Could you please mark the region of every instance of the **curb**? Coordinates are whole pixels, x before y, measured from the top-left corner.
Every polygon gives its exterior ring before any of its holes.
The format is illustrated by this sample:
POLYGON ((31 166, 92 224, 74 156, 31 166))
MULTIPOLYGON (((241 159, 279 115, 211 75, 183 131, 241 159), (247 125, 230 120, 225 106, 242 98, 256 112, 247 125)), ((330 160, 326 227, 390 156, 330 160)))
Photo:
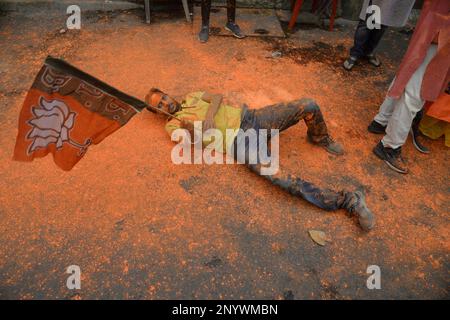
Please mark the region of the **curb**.
POLYGON ((143 5, 138 4, 125 1, 91 0, 61 0, 57 1, 53 0, 2 0, 0 3, 0 11, 11 11, 23 13, 30 13, 34 11, 65 11, 69 5, 78 5, 82 11, 104 11, 127 10, 139 8, 143 8, 143 5))

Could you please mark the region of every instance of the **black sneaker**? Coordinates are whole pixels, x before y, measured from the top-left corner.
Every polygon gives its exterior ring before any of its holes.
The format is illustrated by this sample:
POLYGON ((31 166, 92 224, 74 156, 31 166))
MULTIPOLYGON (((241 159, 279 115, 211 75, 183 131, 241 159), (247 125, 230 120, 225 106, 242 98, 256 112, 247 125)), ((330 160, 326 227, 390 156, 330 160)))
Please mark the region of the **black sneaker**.
POLYGON ((385 134, 386 128, 387 127, 380 124, 374 120, 373 120, 368 127, 368 131, 375 134, 385 134))
POLYGON ((393 170, 399 173, 405 174, 408 173, 408 170, 401 155, 401 147, 394 149, 388 147, 384 147, 381 141, 380 141, 373 150, 373 152, 376 156, 382 160, 393 170))
POLYGON ((198 38, 201 43, 206 43, 208 41, 209 37, 209 26, 202 26, 202 27, 198 35, 198 38))
POLYGON ((349 71, 353 68, 357 61, 357 58, 351 56, 344 62, 343 66, 345 70, 349 71))
POLYGON ((429 148, 426 147, 420 142, 419 137, 421 136, 418 130, 413 130, 415 129, 411 128, 410 133, 412 137, 412 141, 415 148, 420 152, 425 154, 429 154, 430 152, 429 148))
POLYGON ((245 38, 245 34, 241 31, 240 27, 235 23, 232 22, 228 22, 225 27, 225 29, 231 32, 235 37, 240 39, 245 38))
POLYGON ((426 154, 430 153, 430 150, 421 143, 419 138, 421 135, 419 129, 420 122, 422 119, 424 114, 424 110, 422 108, 422 110, 418 112, 413 120, 411 128, 410 133, 412 137, 412 141, 415 148, 420 152, 426 154))

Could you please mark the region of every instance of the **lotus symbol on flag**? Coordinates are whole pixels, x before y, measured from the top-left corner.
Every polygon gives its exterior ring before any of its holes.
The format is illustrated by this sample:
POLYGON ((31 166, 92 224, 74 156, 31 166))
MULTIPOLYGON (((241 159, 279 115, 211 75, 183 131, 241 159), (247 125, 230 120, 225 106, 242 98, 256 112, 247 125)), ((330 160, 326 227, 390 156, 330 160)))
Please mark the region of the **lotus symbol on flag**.
POLYGON ((62 101, 54 99, 49 101, 42 97, 39 98, 39 106, 32 106, 32 112, 35 117, 27 122, 33 127, 27 136, 28 139, 34 139, 28 150, 29 154, 40 148, 47 148, 51 143, 55 143, 57 149, 61 149, 63 147, 63 143, 66 142, 75 147, 80 149, 79 155, 84 154, 91 141, 89 138, 84 144, 80 144, 70 139, 69 135, 69 131, 73 128, 76 114, 75 112, 71 112, 67 105, 62 101))

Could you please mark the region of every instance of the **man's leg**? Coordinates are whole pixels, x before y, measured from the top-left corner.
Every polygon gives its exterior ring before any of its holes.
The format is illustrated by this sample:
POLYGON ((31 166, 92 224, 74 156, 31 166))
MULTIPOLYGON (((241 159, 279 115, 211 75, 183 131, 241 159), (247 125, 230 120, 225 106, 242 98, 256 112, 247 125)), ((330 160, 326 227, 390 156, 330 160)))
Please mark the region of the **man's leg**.
POLYGON ((427 52, 427 54, 422 63, 412 76, 405 88, 404 92, 400 98, 395 101, 392 114, 388 122, 386 130, 386 134, 377 146, 373 150, 376 155, 387 163, 390 168, 400 173, 407 173, 408 171, 401 157, 401 148, 405 142, 410 131, 413 120, 416 114, 423 108, 424 102, 420 96, 422 81, 426 68, 436 52, 437 46, 432 44, 427 52))
POLYGON ((264 107, 260 109, 247 111, 254 113, 254 122, 251 126, 255 126, 261 129, 276 129, 281 132, 296 124, 303 119, 308 127, 308 140, 313 143, 323 147, 328 151, 335 154, 342 154, 343 152, 342 147, 332 140, 328 133, 328 130, 321 111, 318 105, 311 99, 304 98, 286 103, 280 103, 264 107))
MULTIPOLYGON (((374 117, 374 121, 375 121, 384 128, 383 131, 384 132, 387 125, 394 111, 394 110, 397 100, 390 97, 386 97, 384 101, 380 107, 378 114, 374 117)), ((376 133, 378 132, 373 132, 376 133)))
MULTIPOLYGON (((365 203, 365 196, 360 192, 351 192, 343 191, 337 192, 327 189, 321 189, 309 182, 305 181, 298 177, 294 177, 281 173, 274 175, 261 175, 261 164, 248 164, 248 154, 246 158, 248 167, 254 172, 262 176, 273 184, 279 186, 284 190, 295 196, 301 197, 307 201, 325 210, 337 210, 341 208, 345 209, 352 214, 356 215, 362 228, 369 231, 374 225, 374 219, 373 215, 367 207, 365 203)), ((270 131, 270 129, 277 129, 281 131, 285 130, 295 124, 304 119, 308 127, 308 133, 312 141, 320 142, 324 140, 329 140, 328 131, 319 107, 312 99, 301 99, 286 103, 281 103, 254 110, 248 110, 244 115, 241 125, 243 131, 250 129, 258 130, 263 129, 270 131)), ((246 149, 250 152, 247 139, 240 139, 238 135, 234 142, 235 158, 237 155, 237 144, 241 143, 245 143, 246 149)))
POLYGON ((354 44, 353 46, 350 50, 350 56, 354 58, 358 59, 362 57, 366 54, 366 49, 367 45, 370 40, 371 32, 372 30, 367 29, 367 24, 365 20, 359 20, 359 22, 355 32, 354 39, 354 44))
POLYGON ((203 26, 209 26, 210 13, 211 7, 211 0, 202 0, 201 5, 202 27, 203 26))
POLYGON ((241 30, 239 26, 235 23, 236 9, 236 0, 227 0, 227 23, 225 27, 225 29, 231 32, 236 37, 240 39, 245 37, 245 35, 241 30))
POLYGON ((211 5, 211 0, 202 0, 201 4, 201 8, 202 24, 201 29, 198 35, 199 41, 203 43, 208 41, 209 35, 209 24, 211 5))
POLYGON ((346 70, 351 70, 354 66, 358 59, 364 56, 365 54, 367 43, 370 38, 370 34, 371 30, 368 29, 365 20, 360 20, 357 27, 355 31, 354 40, 354 44, 350 51, 350 55, 344 63, 343 66, 346 70))
POLYGON ((227 22, 230 23, 235 23, 236 7, 236 0, 227 0, 227 22))
POLYGON ((381 64, 380 60, 378 59, 374 53, 374 51, 378 45, 387 28, 387 26, 382 25, 381 24, 380 29, 375 29, 371 30, 369 38, 364 49, 364 54, 367 58, 370 64, 375 65, 373 66, 379 67, 381 64))
POLYGON ((369 36, 369 40, 368 40, 364 49, 364 55, 368 55, 372 54, 378 45, 384 34, 387 29, 387 26, 382 25, 381 24, 380 29, 374 29, 370 30, 369 36))
POLYGON ((313 204, 327 211, 334 211, 340 209, 344 209, 348 211, 351 216, 354 215, 358 218, 360 226, 367 231, 373 228, 375 224, 375 219, 372 213, 367 207, 364 194, 360 191, 354 192, 350 192, 343 190, 338 192, 330 189, 322 189, 298 177, 294 177, 290 175, 286 175, 282 173, 278 173, 275 175, 261 175, 259 164, 253 165, 247 165, 252 171, 262 176, 273 184, 278 186, 292 195, 300 197, 313 204))
POLYGON ((405 88, 405 90, 399 100, 397 100, 391 117, 387 125, 386 134, 382 141, 383 146, 395 149, 402 146, 405 142, 411 128, 412 122, 417 112, 423 108, 424 102, 420 95, 423 76, 429 63, 436 53, 437 45, 431 45, 423 62, 415 72, 409 81, 405 88))

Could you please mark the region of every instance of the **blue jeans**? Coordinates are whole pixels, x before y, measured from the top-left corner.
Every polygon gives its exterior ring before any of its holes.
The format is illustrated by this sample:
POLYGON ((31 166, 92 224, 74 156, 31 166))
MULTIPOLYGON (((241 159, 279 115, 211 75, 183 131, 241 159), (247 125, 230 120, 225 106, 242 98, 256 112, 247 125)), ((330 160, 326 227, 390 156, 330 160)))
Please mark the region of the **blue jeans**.
MULTIPOLYGON (((265 107, 260 109, 244 110, 244 112, 240 128, 243 130, 253 129, 257 131, 260 129, 277 129, 281 132, 296 124, 303 119, 308 127, 308 135, 313 142, 319 142, 328 136, 328 131, 322 114, 318 105, 312 99, 300 99, 285 103, 281 103, 265 107)), ((343 190, 337 191, 321 188, 299 177, 280 172, 274 175, 261 175, 274 185, 278 186, 292 195, 302 198, 320 208, 330 211, 337 210, 341 208, 348 209, 352 203, 353 193, 343 190)), ((260 175, 260 164, 249 164, 247 161, 247 166, 254 172, 260 175)), ((239 136, 234 140, 234 155, 236 156, 239 136)), ((245 149, 250 153, 249 140, 244 139, 245 149)), ((247 153, 246 160, 249 158, 247 153)))
POLYGON ((365 56, 372 54, 375 49, 378 45, 384 33, 388 26, 381 25, 381 29, 373 29, 371 30, 367 28, 366 20, 360 20, 354 35, 354 46, 350 50, 350 56, 358 59, 365 56))

